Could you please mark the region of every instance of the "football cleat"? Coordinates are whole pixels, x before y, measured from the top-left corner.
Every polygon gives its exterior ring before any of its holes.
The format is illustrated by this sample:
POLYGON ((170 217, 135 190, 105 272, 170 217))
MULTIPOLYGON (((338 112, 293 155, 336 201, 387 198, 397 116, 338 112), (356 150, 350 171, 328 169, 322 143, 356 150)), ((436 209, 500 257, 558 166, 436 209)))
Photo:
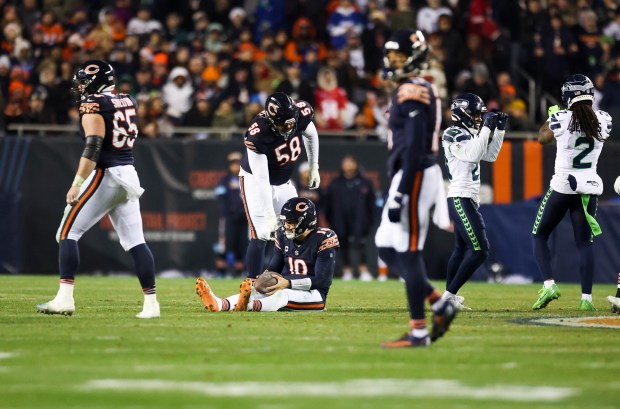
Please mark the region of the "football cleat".
POLYGON ((453 305, 460 311, 472 311, 471 307, 466 306, 463 304, 464 298, 465 297, 454 295, 446 299, 452 302, 453 305))
POLYGON ((211 312, 218 312, 219 310, 217 301, 216 297, 210 288, 210 287, 204 278, 199 277, 196 282, 196 293, 200 298, 203 305, 205 309, 211 312))
POLYGON ((248 304, 252 290, 253 285, 251 278, 247 278, 243 280, 240 286, 240 295, 238 300, 233 310, 233 311, 238 312, 243 311, 247 311, 248 304))
POLYGON ((156 318, 160 318, 160 308, 159 303, 155 300, 150 301, 145 301, 144 306, 143 304, 143 309, 140 313, 136 314, 136 318, 145 319, 156 318))
POLYGON ((455 299, 458 303, 463 304, 464 304, 464 298, 463 296, 455 295, 455 299))
POLYGON ((365 282, 370 282, 374 280, 374 278, 371 273, 367 271, 364 271, 360 273, 360 278, 359 276, 360 281, 365 282))
POLYGON ((611 312, 613 313, 620 314, 620 297, 608 296, 607 295, 607 300, 611 305, 611 312))
POLYGON ((430 340, 434 342, 444 335, 448 330, 452 322, 456 316, 459 310, 455 304, 451 300, 447 299, 448 300, 444 300, 444 305, 436 311, 434 311, 432 321, 433 323, 430 335, 430 340))
POLYGON ((61 315, 70 316, 74 313, 75 309, 74 299, 68 300, 60 300, 56 298, 48 302, 40 304, 36 307, 38 312, 47 314, 56 315, 61 315))
POLYGON ((596 307, 594 306, 592 302, 585 299, 583 299, 580 301, 579 310, 582 311, 598 311, 596 307))
POLYGON ((544 308, 552 301, 559 298, 561 295, 559 288, 554 282, 550 288, 545 288, 544 286, 538 291, 539 297, 532 307, 533 310, 538 310, 544 308))
POLYGON ((405 333, 402 337, 396 340, 392 341, 383 342, 381 345, 382 348, 398 348, 421 347, 427 347, 431 345, 431 341, 428 336, 422 337, 415 337, 409 333, 405 333))

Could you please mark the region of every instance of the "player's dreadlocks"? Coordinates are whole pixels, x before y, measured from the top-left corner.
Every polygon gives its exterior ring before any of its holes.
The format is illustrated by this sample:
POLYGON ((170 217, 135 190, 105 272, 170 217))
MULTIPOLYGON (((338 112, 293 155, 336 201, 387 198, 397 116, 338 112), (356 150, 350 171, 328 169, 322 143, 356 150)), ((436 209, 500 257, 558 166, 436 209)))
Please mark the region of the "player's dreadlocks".
POLYGON ((586 134, 586 136, 596 139, 601 142, 604 140, 600 133, 601 128, 597 117, 592 108, 592 101, 579 101, 574 103, 570 108, 572 115, 568 128, 569 132, 582 132, 586 134))

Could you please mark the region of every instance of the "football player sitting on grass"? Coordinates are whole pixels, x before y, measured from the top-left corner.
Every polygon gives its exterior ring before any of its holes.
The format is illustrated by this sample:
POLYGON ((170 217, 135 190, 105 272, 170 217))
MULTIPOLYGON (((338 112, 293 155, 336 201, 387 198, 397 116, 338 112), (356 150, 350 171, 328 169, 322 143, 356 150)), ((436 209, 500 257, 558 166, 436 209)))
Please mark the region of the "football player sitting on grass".
POLYGON ((315 206, 311 200, 304 198, 291 198, 282 207, 280 218, 283 226, 277 230, 274 253, 267 270, 255 280, 247 278, 240 284, 240 293, 223 299, 217 297, 203 278, 197 278, 196 290, 206 310, 213 312, 226 311, 244 311, 267 312, 283 310, 306 311, 310 310, 319 311, 325 309, 326 299, 333 277, 336 255, 339 244, 337 235, 330 229, 318 227, 315 206))

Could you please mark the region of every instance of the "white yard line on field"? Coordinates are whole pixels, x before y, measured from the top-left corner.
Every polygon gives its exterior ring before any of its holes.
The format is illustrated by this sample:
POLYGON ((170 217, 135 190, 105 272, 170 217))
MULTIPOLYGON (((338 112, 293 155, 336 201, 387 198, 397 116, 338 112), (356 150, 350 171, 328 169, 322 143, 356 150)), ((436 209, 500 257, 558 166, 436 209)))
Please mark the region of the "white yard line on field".
POLYGON ((548 387, 536 387, 521 385, 502 385, 470 386, 454 380, 381 379, 363 379, 335 382, 238 382, 220 383, 158 380, 100 379, 87 382, 78 389, 89 391, 93 390, 156 391, 193 392, 211 396, 238 397, 280 397, 309 396, 341 398, 346 397, 424 397, 447 398, 465 398, 479 400, 524 401, 555 401, 567 398, 576 394, 578 390, 574 388, 548 387))
POLYGON ((7 352, 1 352, 0 350, 0 359, 6 359, 14 357, 18 354, 17 353, 7 352))

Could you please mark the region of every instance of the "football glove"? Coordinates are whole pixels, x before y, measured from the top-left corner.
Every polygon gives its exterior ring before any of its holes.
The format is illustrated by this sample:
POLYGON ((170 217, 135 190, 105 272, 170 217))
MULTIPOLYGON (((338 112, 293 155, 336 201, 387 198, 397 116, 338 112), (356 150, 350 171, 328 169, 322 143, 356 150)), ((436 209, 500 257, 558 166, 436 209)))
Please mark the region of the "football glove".
POLYGON ((274 209, 268 209, 262 217, 258 217, 263 219, 263 222, 266 227, 263 232, 258 232, 258 239, 266 241, 272 240, 275 238, 275 234, 274 234, 278 227, 278 220, 275 215, 274 209))
POLYGON ((553 105, 548 108, 548 117, 551 117, 552 115, 560 110, 560 107, 557 105, 553 105))
POLYGON ((320 179, 319 166, 317 162, 316 164, 312 164, 310 167, 310 171, 308 187, 312 190, 318 188, 320 184, 320 179))
POLYGON ((401 214, 403 197, 401 192, 397 192, 393 198, 389 199, 387 204, 388 208, 388 217, 390 222, 397 223, 401 221, 401 214))
POLYGON ((483 123, 482 126, 488 128, 493 132, 497 126, 497 113, 492 112, 484 115, 483 119, 483 123))
POLYGON ((501 112, 497 114, 497 130, 505 130, 507 123, 509 119, 509 115, 505 113, 501 112))

